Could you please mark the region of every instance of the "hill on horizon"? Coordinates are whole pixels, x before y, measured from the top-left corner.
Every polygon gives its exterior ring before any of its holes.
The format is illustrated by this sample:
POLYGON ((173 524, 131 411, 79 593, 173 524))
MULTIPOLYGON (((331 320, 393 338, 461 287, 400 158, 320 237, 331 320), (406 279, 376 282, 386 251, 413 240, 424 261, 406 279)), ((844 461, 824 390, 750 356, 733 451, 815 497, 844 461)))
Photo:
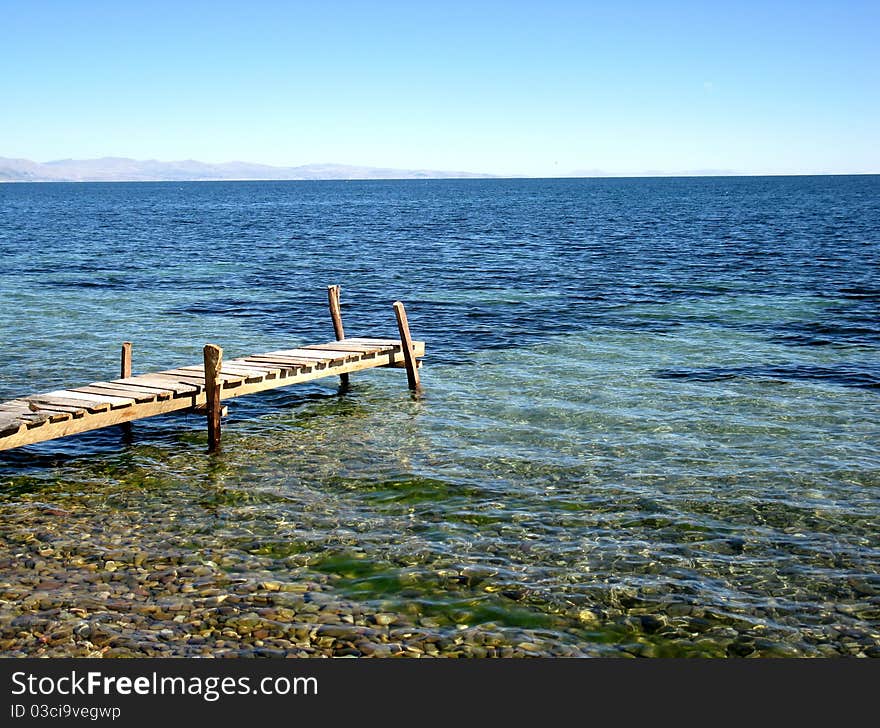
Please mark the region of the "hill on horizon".
POLYGON ((414 170, 334 164, 311 164, 293 167, 281 167, 236 161, 214 164, 191 160, 164 162, 156 160, 138 160, 120 157, 109 157, 82 160, 66 159, 40 163, 29 160, 0 157, 0 182, 179 181, 268 180, 424 179, 491 178, 495 175, 456 171, 414 170))

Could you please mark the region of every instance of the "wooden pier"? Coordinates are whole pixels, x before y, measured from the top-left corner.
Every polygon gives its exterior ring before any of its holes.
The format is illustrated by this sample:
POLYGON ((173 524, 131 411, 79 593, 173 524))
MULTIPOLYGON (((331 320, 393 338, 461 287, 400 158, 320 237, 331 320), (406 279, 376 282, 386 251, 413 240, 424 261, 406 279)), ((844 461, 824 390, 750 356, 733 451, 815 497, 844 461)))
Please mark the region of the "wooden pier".
POLYGON ((330 376, 339 376, 343 387, 347 386, 349 373, 379 367, 406 368, 409 387, 416 391, 419 387, 419 358, 425 355, 425 342, 412 341, 403 304, 398 301, 394 305, 400 339, 358 337, 346 338, 342 324, 338 286, 329 286, 328 299, 337 341, 277 350, 224 361, 222 349, 214 344, 205 345, 203 363, 132 376, 132 346, 128 341, 122 345, 120 378, 23 397, 0 404, 0 451, 134 421, 178 410, 194 409, 205 413, 209 437, 209 452, 220 448, 222 400, 330 376))

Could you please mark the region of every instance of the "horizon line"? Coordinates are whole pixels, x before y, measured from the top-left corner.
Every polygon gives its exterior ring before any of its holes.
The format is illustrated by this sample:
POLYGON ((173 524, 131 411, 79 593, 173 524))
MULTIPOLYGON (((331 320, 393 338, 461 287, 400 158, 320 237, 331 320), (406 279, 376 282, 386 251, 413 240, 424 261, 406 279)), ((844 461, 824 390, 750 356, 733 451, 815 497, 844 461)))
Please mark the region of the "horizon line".
MULTIPOLYGON (((706 167, 671 171, 652 169, 634 172, 576 168, 560 174, 542 174, 479 172, 460 169, 443 169, 424 167, 404 167, 332 162, 310 162, 302 164, 285 164, 232 160, 220 162, 207 162, 192 158, 166 160, 108 155, 97 157, 66 157, 40 162, 24 157, 8 157, 0 154, 0 159, 50 167, 66 163, 83 164, 107 161, 121 161, 142 164, 172 165, 187 164, 218 167, 250 166, 280 171, 289 170, 329 169, 336 168, 342 172, 338 177, 327 176, 326 180, 413 179, 495 178, 506 179, 606 179, 611 178, 634 179, 713 177, 717 178, 734 177, 869 176, 880 174, 880 170, 872 171, 744 171, 706 167), (359 170, 367 176, 344 177, 345 170, 359 170), (373 177, 371 173, 401 173, 400 177, 389 176, 373 177), (423 172, 425 176, 410 176, 423 172)), ((88 179, 88 174, 72 179, 0 179, 0 182, 120 182, 201 181, 324 181, 320 176, 312 179, 286 179, 259 175, 259 170, 250 170, 258 172, 258 176, 231 177, 219 179, 212 176, 168 179, 159 174, 153 179, 88 179)))
POLYGON ((239 178, 217 179, 127 179, 111 180, 89 179, 54 180, 8 180, 0 179, 0 184, 144 184, 211 183, 218 184, 236 182, 308 183, 313 182, 386 182, 463 181, 476 182, 514 180, 567 180, 590 179, 600 180, 621 179, 713 179, 779 177, 825 177, 880 176, 880 172, 764 172, 758 173, 704 174, 672 173, 650 174, 563 175, 513 175, 487 174, 483 176, 457 177, 453 176, 441 177, 394 177, 372 178, 367 177, 347 178, 300 179, 239 178))

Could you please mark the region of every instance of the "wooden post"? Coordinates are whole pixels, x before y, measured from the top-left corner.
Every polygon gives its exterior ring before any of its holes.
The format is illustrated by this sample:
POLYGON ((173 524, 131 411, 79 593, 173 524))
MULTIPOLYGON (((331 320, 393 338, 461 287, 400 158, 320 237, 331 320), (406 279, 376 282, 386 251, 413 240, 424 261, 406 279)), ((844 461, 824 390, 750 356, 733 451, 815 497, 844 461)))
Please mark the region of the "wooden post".
MULTIPOLYGON (((329 308, 337 341, 342 341, 345 337, 344 328, 342 322, 340 300, 340 285, 331 285, 327 287, 329 308)), ((349 376, 347 372, 340 376, 340 384, 343 389, 347 388, 349 384, 349 376)))
POLYGON ((409 388, 414 391, 418 391, 420 387, 420 379, 418 371, 418 364, 414 355, 414 351, 404 304, 397 300, 393 305, 395 311, 401 343, 403 348, 404 362, 407 374, 408 384, 409 388))
POLYGON ((123 342, 121 350, 121 361, 120 378, 130 378, 132 375, 132 342, 123 342))
POLYGON ((206 408, 209 446, 208 453, 214 453, 220 451, 221 437, 221 407, 220 396, 221 384, 220 373, 222 365, 222 348, 212 344, 206 344, 203 351, 204 355, 205 388, 207 397, 206 408))
MULTIPOLYGON (((132 342, 123 342, 121 347, 120 370, 120 378, 128 378, 132 376, 132 342)), ((126 422, 121 424, 121 428, 124 442, 130 443, 132 439, 133 430, 131 422, 126 422)))

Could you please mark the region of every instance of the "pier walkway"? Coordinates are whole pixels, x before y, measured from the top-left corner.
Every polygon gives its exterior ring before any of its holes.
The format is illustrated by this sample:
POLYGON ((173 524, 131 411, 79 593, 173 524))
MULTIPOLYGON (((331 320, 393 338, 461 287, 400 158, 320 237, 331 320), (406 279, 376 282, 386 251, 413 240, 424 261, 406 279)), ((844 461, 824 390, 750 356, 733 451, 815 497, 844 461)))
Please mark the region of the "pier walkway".
POLYGON ((123 344, 120 378, 31 395, 0 403, 0 451, 184 409, 203 410, 208 417, 209 450, 219 449, 221 400, 331 376, 340 376, 344 385, 350 373, 377 367, 406 368, 410 387, 419 388, 418 358, 425 356, 425 343, 411 339, 403 303, 394 303, 401 339, 346 338, 342 329, 338 286, 330 286, 327 291, 337 337, 336 341, 274 351, 223 361, 220 347, 210 344, 204 347, 204 363, 131 376, 131 344, 123 344))

